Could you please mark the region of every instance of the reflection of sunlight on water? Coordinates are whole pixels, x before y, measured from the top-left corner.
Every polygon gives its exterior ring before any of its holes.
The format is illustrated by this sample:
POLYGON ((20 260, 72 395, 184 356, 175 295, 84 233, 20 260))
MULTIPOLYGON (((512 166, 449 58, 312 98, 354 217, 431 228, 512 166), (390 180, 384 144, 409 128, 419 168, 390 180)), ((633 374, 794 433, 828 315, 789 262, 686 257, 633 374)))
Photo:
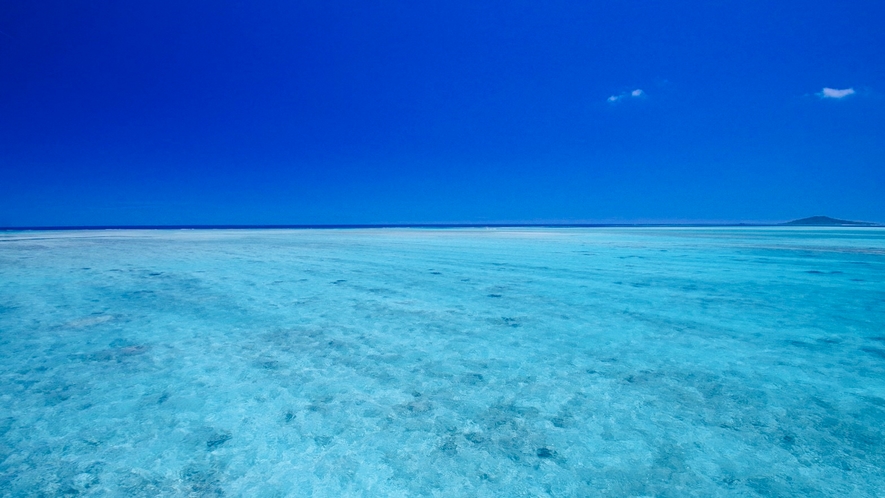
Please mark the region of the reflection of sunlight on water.
POLYGON ((9 454, 0 466, 1 494, 233 495, 560 495, 769 494, 876 495, 885 485, 885 338, 885 231, 866 229, 495 229, 254 230, 65 232, 0 235, 0 400, 0 440, 9 454))

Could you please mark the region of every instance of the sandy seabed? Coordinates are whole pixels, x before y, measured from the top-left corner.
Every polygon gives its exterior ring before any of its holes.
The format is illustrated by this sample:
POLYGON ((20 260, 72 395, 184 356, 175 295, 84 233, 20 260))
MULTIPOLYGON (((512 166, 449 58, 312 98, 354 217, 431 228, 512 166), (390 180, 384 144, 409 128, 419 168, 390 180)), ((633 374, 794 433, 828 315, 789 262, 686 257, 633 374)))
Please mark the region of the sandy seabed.
POLYGON ((885 229, 681 228, 597 229, 515 229, 229 230, 34 232, 0 232, 0 495, 5 496, 791 496, 882 496, 885 476, 885 229))

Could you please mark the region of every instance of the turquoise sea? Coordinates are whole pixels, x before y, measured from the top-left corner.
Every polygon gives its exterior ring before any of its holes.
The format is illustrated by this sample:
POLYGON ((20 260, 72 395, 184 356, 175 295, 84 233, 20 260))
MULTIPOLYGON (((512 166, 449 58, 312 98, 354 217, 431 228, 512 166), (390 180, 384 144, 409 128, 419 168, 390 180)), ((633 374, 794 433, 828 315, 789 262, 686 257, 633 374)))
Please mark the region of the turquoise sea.
POLYGON ((183 230, 0 232, 0 495, 5 496, 721 496, 885 496, 885 229, 808 228, 539 228, 531 229, 183 230))

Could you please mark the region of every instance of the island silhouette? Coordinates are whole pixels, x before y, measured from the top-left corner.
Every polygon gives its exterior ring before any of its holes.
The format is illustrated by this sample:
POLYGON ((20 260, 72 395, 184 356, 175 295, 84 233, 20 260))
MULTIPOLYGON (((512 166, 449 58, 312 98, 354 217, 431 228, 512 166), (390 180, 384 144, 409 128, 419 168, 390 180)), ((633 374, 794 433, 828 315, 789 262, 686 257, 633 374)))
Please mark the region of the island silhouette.
POLYGON ((878 223, 844 220, 837 219, 825 216, 813 216, 783 223, 782 225, 795 226, 879 226, 878 223))

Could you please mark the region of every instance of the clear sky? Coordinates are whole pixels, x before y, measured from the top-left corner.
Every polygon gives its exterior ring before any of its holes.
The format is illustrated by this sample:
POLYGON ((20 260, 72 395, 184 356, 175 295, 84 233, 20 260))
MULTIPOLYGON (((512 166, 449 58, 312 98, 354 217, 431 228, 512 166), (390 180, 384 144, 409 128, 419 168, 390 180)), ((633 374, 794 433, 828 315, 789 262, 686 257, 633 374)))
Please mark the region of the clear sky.
POLYGON ((885 1, 866 1, 482 1, 235 1, 5 0, 0 11, 0 226, 144 224, 277 224, 517 222, 779 221, 820 214, 849 219, 885 221, 885 1))

